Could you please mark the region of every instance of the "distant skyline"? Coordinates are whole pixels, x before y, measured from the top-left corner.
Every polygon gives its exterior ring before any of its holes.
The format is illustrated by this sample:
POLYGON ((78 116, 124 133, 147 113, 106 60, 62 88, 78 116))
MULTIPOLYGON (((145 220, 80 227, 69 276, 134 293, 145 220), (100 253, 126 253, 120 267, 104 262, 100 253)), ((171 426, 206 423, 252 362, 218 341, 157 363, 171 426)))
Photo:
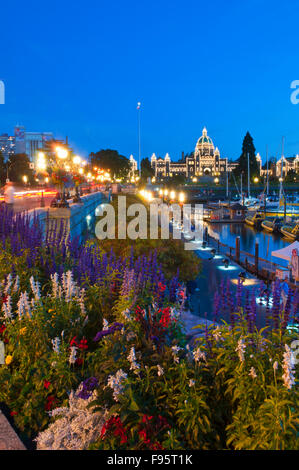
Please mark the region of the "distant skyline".
POLYGON ((84 3, 65 1, 39 2, 33 0, 29 2, 2 3, 1 10, 2 23, 0 33, 0 79, 5 83, 5 104, 0 106, 0 133, 12 134, 15 124, 24 125, 28 131, 52 132, 58 139, 68 136, 71 147, 84 157, 103 148, 115 149, 124 155, 138 157, 137 115, 137 102, 141 101, 141 157, 150 157, 153 152, 162 157, 168 152, 173 160, 180 159, 182 150, 186 153, 193 151, 204 126, 223 157, 235 159, 240 156, 242 141, 247 131, 252 135, 256 149, 265 161, 266 144, 269 148, 269 156, 279 157, 281 153, 281 139, 285 137, 285 155, 290 156, 299 153, 299 106, 291 103, 291 82, 299 78, 297 27, 299 12, 299 3, 287 0, 282 3, 277 0, 238 0, 204 2, 199 0, 138 2, 132 0, 108 2, 88 0, 84 3))

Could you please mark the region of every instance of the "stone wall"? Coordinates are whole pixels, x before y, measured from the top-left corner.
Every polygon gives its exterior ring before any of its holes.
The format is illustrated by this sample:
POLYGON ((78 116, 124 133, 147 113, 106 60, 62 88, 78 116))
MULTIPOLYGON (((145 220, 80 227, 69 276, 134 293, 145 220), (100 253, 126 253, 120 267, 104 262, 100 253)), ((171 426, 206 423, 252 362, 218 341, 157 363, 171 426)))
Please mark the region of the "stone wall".
POLYGON ((29 214, 33 215, 35 213, 44 229, 45 234, 48 227, 50 231, 57 227, 58 229, 63 222, 66 233, 66 237, 70 233, 72 238, 78 237, 82 240, 84 238, 88 231, 93 230, 95 219, 95 211, 98 205, 107 200, 102 192, 100 192, 89 194, 81 197, 82 203, 77 203, 73 204, 70 202, 70 208, 40 208, 33 211, 29 211, 29 214))

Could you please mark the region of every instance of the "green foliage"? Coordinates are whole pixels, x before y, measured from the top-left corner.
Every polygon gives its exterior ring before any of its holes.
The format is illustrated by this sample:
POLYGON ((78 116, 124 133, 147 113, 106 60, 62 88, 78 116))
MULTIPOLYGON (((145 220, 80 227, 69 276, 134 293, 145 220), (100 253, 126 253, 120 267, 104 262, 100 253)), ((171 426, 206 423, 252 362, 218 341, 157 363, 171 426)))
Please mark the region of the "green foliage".
POLYGON ((253 139, 249 132, 247 132, 244 138, 242 146, 242 152, 240 157, 238 161, 239 163, 235 173, 239 175, 243 172, 246 178, 248 174, 248 156, 249 154, 250 177, 251 179, 255 177, 259 177, 259 169, 258 164, 256 160, 255 148, 253 143, 253 139))
POLYGON ((117 177, 115 178, 120 178, 126 176, 130 168, 129 161, 126 157, 118 153, 116 150, 107 149, 105 150, 101 150, 95 153, 92 152, 90 155, 91 159, 91 165, 102 169, 109 170, 111 175, 117 177))

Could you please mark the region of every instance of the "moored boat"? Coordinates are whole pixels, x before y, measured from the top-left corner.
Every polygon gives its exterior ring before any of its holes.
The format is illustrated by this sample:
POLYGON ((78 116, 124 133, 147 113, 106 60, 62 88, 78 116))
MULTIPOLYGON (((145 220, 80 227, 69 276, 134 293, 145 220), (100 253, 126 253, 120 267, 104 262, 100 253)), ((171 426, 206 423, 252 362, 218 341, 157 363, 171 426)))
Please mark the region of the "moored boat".
POLYGON ((251 226, 255 226, 253 227, 259 226, 264 219, 265 218, 264 215, 258 212, 256 212, 252 215, 247 215, 245 219, 245 223, 251 226))
POLYGON ((279 230, 281 228, 282 224, 282 223, 281 219, 277 218, 273 219, 264 219, 261 223, 261 227, 265 230, 269 232, 275 232, 279 230))
POLYGON ((294 225, 290 225, 286 224, 287 225, 283 225, 280 229, 280 232, 287 238, 294 240, 298 239, 299 237, 299 224, 294 225))

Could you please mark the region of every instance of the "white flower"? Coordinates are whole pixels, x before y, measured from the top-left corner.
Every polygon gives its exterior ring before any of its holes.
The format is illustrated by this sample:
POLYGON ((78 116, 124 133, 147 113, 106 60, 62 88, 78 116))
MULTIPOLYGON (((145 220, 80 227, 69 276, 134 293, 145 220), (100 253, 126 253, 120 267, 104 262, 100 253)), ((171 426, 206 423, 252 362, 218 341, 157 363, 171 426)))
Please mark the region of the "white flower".
POLYGON ((56 273, 55 272, 52 276, 51 274, 52 291, 53 297, 55 298, 59 297, 59 289, 58 274, 56 273))
POLYGON ((54 352, 58 354, 60 353, 60 347, 61 341, 59 337, 55 337, 52 341, 51 339, 53 350, 54 352))
POLYGON ((75 363, 76 361, 77 351, 77 347, 73 346, 71 346, 71 350, 69 358, 69 362, 71 365, 75 363))
POLYGON ((244 362, 244 353, 246 349, 246 344, 245 344, 243 339, 241 337, 238 342, 237 346, 235 350, 238 354, 240 362, 244 362))
POLYGON ((87 399, 85 400, 77 396, 80 386, 76 392, 72 391, 69 396, 69 407, 57 408, 48 413, 56 418, 54 422, 50 424, 46 430, 38 434, 37 441, 37 450, 87 450, 91 443, 96 441, 107 417, 107 413, 105 409, 99 410, 97 405, 97 411, 94 410, 94 406, 90 406, 91 402, 95 400, 97 395, 96 391, 87 399))
POLYGON ((8 295, 6 301, 7 302, 3 302, 2 309, 4 313, 5 318, 8 319, 12 319, 12 310, 11 301, 11 297, 12 296, 8 295))
POLYGON ((127 374, 121 369, 119 370, 118 370, 114 376, 110 375, 108 378, 108 386, 113 389, 113 397, 115 401, 118 401, 118 398, 120 394, 122 394, 124 386, 122 382, 124 382, 127 378, 127 374))
POLYGON ((191 387, 195 385, 195 381, 192 379, 190 379, 189 383, 189 387, 191 387))
POLYGON ((205 353, 201 351, 199 347, 193 351, 193 357, 195 362, 199 362, 201 360, 206 361, 206 357, 205 353))
POLYGON ((80 290, 80 296, 78 300, 79 305, 80 307, 81 315, 84 316, 86 315, 85 302, 85 290, 84 288, 80 290))
POLYGON ((33 276, 30 277, 30 282, 32 293, 34 294, 35 300, 40 301, 41 296, 40 295, 40 284, 37 280, 36 283, 33 276))
POLYGON ((13 292, 17 292, 19 290, 20 286, 20 279, 18 274, 15 279, 14 285, 13 288, 13 292))
POLYGON ((175 363, 179 363, 179 358, 177 354, 178 354, 178 352, 183 348, 181 348, 178 346, 172 346, 172 351, 173 359, 175 363))
POLYGON ((136 373, 137 370, 140 369, 140 365, 136 362, 135 348, 133 347, 132 347, 129 354, 127 358, 129 361, 131 365, 130 366, 130 370, 132 370, 136 373))
POLYGON ((108 322, 104 317, 103 322, 103 326, 102 330, 104 331, 109 329, 109 324, 108 322))
POLYGON ((285 343, 285 352, 283 355, 284 359, 283 360, 283 364, 282 366, 284 373, 282 377, 284 384, 284 385, 287 389, 291 389, 294 384, 295 384, 294 375, 294 359, 293 354, 290 348, 285 343))
POLYGON ((217 326, 213 332, 213 336, 217 342, 218 342, 222 335, 222 333, 219 327, 217 326))
POLYGON ((160 376, 164 375, 164 369, 159 365, 157 365, 158 373, 157 371, 158 376, 160 376))
POLYGON ((127 309, 125 310, 121 313, 124 318, 129 321, 133 318, 131 316, 129 310, 130 309, 127 309))
POLYGON ((278 363, 276 360, 273 364, 273 368, 275 372, 278 368, 278 363))
POLYGON ((254 367, 251 367, 250 371, 248 375, 252 377, 254 380, 257 376, 257 375, 254 367))
POLYGON ((18 314, 19 318, 27 314, 30 318, 32 317, 31 310, 31 308, 27 292, 23 292, 25 293, 21 293, 20 296, 17 306, 18 306, 18 314))
POLYGON ((11 274, 10 274, 7 276, 6 285, 4 289, 4 293, 9 295, 10 291, 12 285, 13 279, 11 274))

